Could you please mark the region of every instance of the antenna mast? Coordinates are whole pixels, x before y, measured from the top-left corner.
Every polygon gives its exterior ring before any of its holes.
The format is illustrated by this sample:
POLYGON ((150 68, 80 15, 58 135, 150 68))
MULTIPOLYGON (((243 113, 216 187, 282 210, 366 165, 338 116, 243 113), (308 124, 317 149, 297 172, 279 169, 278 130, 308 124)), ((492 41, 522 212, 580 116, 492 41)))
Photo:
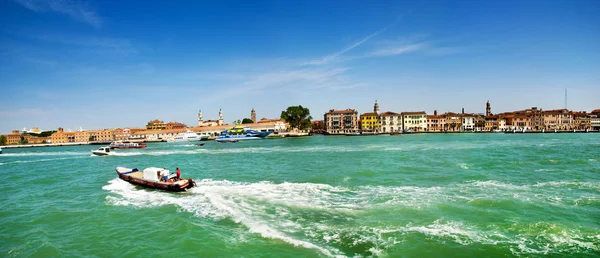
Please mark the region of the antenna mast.
POLYGON ((565 87, 565 109, 567 109, 567 90, 565 87))

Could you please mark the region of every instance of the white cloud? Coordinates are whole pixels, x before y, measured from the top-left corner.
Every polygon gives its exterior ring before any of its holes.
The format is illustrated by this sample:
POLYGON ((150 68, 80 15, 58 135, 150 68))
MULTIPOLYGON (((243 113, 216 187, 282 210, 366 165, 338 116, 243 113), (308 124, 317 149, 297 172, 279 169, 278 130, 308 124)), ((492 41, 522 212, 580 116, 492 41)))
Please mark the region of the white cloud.
POLYGON ((14 0, 26 8, 38 13, 45 12, 49 11, 67 15, 74 19, 91 25, 99 29, 102 25, 102 20, 96 13, 92 11, 85 5, 81 2, 77 1, 65 0, 14 0))

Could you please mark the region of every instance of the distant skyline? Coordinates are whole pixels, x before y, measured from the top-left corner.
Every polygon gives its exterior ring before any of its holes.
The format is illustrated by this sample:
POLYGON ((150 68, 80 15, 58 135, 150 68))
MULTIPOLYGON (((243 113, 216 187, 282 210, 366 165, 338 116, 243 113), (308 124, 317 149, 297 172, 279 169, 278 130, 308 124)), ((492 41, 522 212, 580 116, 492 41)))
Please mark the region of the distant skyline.
POLYGON ((301 105, 309 108, 314 119, 320 119, 327 110, 353 108, 362 113, 372 111, 374 100, 378 101, 381 111, 461 112, 485 113, 485 104, 489 99, 494 113, 530 108, 559 109, 564 107, 564 90, 568 90, 568 109, 590 111, 600 107, 600 0, 555 1, 190 1, 0 0, 0 133, 8 133, 14 129, 37 127, 43 129, 141 127, 153 119, 182 122, 190 126, 197 125, 197 113, 201 108, 205 120, 218 118, 218 111, 222 108, 226 124, 249 116, 253 107, 259 118, 277 118, 288 106, 301 105))

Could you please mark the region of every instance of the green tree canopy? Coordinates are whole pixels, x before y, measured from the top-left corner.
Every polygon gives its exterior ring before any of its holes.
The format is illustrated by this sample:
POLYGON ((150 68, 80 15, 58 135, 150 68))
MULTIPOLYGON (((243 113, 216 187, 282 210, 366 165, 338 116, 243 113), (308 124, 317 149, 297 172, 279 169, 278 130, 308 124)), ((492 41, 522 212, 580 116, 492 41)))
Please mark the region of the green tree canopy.
POLYGON ((4 135, 0 135, 0 145, 6 145, 7 141, 7 137, 4 135))
POLYGON ((242 124, 251 124, 255 122, 251 119, 249 118, 245 118, 242 120, 242 124))
POLYGON ((289 106, 286 110, 281 112, 281 118, 288 122, 292 128, 297 128, 302 130, 311 128, 311 121, 312 117, 310 116, 310 112, 308 108, 305 108, 300 105, 298 106, 289 106))

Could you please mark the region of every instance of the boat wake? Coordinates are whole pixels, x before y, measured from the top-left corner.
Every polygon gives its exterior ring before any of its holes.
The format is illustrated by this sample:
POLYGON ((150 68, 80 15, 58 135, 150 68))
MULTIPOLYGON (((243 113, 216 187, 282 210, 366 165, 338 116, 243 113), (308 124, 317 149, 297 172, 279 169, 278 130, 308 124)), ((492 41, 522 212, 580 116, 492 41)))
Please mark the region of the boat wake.
POLYGON ((280 240, 295 246, 313 249, 326 256, 375 256, 384 255, 406 243, 408 239, 432 239, 441 243, 450 242, 459 245, 484 245, 511 251, 514 255, 592 253, 600 251, 600 228, 585 229, 550 221, 527 221, 527 205, 577 206, 583 197, 568 196, 566 192, 574 190, 586 190, 590 208, 600 209, 600 182, 549 182, 532 185, 515 185, 493 181, 476 181, 447 186, 433 187, 398 186, 365 186, 352 188, 310 183, 280 183, 262 182, 250 183, 202 179, 189 193, 177 194, 140 189, 117 178, 102 188, 110 193, 106 198, 107 204, 111 205, 144 208, 173 205, 198 217, 214 220, 229 219, 246 227, 249 234, 280 240), (502 212, 504 202, 518 202, 522 221, 505 228, 506 221, 475 224, 452 218, 451 212, 441 217, 433 211, 451 204, 461 209, 499 207, 498 212, 502 212), (417 212, 420 216, 401 216, 401 214, 417 212))

